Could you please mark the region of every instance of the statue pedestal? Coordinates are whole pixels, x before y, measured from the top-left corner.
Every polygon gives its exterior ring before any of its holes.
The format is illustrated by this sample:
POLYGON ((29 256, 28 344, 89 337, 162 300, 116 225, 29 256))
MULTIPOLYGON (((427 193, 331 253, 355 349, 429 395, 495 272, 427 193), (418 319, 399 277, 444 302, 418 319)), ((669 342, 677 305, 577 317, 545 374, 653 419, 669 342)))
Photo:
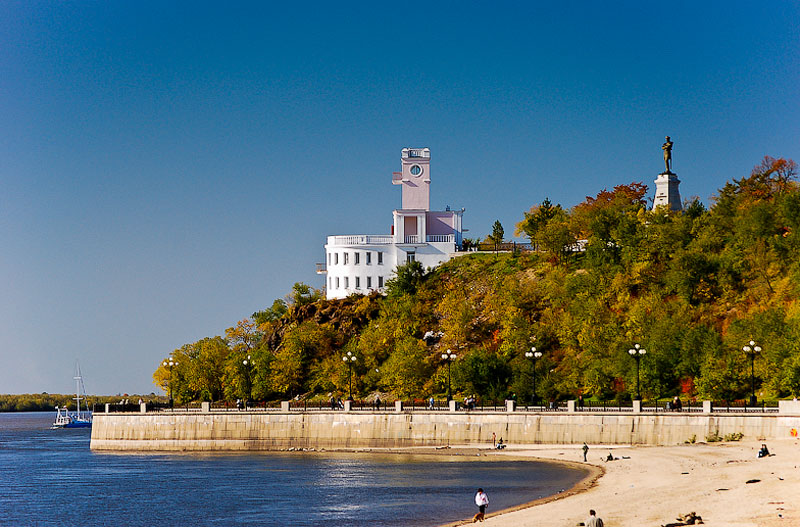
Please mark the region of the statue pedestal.
POLYGON ((682 204, 679 192, 679 187, 680 181, 675 173, 669 172, 663 172, 657 176, 656 182, 656 192, 653 205, 654 210, 658 207, 664 206, 673 211, 678 211, 682 210, 682 204))

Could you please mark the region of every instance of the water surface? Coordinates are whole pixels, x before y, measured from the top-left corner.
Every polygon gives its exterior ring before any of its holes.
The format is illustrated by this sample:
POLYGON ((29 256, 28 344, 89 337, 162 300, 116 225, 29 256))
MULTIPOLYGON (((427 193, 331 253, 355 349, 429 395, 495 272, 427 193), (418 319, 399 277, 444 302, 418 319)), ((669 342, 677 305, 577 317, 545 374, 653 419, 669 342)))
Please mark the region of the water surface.
POLYGON ((125 454, 92 452, 89 448, 90 430, 49 430, 55 414, 43 413, 0 413, 0 526, 245 526, 321 526, 325 525, 384 526, 432 526, 469 517, 477 511, 472 501, 477 486, 483 487, 490 497, 490 511, 517 505, 567 489, 585 476, 583 471, 541 462, 497 461, 479 457, 376 454, 251 453, 222 454, 125 454))

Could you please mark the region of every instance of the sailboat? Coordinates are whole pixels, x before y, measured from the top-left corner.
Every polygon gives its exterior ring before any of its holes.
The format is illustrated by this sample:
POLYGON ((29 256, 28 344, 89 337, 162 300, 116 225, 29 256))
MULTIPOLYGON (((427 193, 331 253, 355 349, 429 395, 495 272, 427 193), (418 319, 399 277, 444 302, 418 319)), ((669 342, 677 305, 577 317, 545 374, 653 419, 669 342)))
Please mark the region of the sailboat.
POLYGON ((58 406, 55 407, 57 413, 55 421, 51 428, 91 428, 92 424, 92 415, 89 409, 82 378, 80 371, 79 365, 76 361, 76 375, 73 380, 76 380, 76 397, 75 397, 77 412, 69 412, 67 407, 62 408, 58 406), (83 399, 85 406, 85 410, 81 410, 81 402, 83 399))

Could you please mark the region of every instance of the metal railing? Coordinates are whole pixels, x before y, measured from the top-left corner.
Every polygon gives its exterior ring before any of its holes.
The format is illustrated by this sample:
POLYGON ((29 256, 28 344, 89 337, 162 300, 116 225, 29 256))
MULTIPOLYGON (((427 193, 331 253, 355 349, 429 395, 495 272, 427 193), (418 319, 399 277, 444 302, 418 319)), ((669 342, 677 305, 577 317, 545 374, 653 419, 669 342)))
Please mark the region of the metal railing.
POLYGON ((528 243, 506 242, 497 244, 489 243, 481 243, 470 245, 464 244, 462 248, 463 251, 496 252, 532 252, 536 250, 534 245, 528 243))
MULTIPOLYGON (((282 410, 281 402, 246 402, 218 401, 209 404, 209 410, 215 412, 275 412, 282 410)), ((735 402, 712 402, 711 412, 716 414, 723 413, 769 414, 780 412, 777 404, 762 403, 754 406, 739 401, 735 402)), ((702 402, 685 403, 679 408, 672 408, 668 402, 652 401, 642 403, 641 413, 654 414, 696 414, 705 412, 702 402)), ((603 401, 589 401, 582 404, 575 402, 575 412, 596 413, 634 413, 633 402, 603 401)), ((313 400, 290 400, 288 404, 290 412, 344 411, 346 401, 313 400)), ((429 399, 411 398, 401 400, 402 410, 408 412, 446 412, 451 409, 447 399, 435 399, 432 405, 429 399)), ((456 401, 455 406, 456 412, 507 412, 507 401, 481 400, 472 404, 456 401)), ((201 412, 203 403, 197 402, 171 405, 167 402, 146 402, 146 412, 162 412, 185 413, 201 412)), ((352 400, 350 404, 350 412, 396 412, 396 400, 386 401, 352 400)), ((516 404, 515 412, 547 413, 554 412, 568 412, 569 402, 556 402, 526 403, 516 404)), ((121 403, 93 404, 93 413, 125 413, 141 413, 141 408, 138 403, 121 403)))
POLYGON ((568 408, 567 404, 563 402, 551 402, 545 403, 536 403, 518 404, 515 411, 538 412, 566 412, 568 408))
POLYGON ((728 401, 723 401, 721 402, 712 402, 712 411, 715 413, 777 413, 779 410, 777 403, 768 405, 764 401, 759 405, 748 405, 743 401, 736 401, 732 403, 728 401))

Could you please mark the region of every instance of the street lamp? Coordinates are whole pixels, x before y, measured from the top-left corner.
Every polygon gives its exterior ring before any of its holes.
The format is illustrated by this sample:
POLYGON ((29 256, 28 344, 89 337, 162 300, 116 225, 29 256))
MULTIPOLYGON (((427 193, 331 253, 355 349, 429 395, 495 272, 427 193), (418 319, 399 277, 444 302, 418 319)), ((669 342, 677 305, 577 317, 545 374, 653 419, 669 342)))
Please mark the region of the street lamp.
POLYGON ((639 364, 641 359, 646 353, 646 349, 642 348, 637 342, 634 347, 628 350, 629 355, 636 361, 637 383, 637 400, 641 400, 640 389, 640 366, 639 364))
POLYGON ((525 351, 525 356, 533 361, 533 392, 531 400, 533 406, 534 404, 535 406, 537 397, 536 390, 536 361, 543 356, 542 352, 537 351, 536 347, 532 347, 530 351, 525 351))
POLYGON ((349 400, 352 400, 352 365, 357 359, 355 355, 349 350, 343 357, 343 361, 348 364, 349 393, 349 400))
POLYGON ((757 401, 755 394, 754 373, 754 362, 756 354, 761 352, 762 348, 756 344, 753 340, 750 340, 749 343, 742 348, 745 353, 748 354, 751 360, 751 389, 750 406, 755 406, 757 401))
POLYGON ((172 379, 172 371, 173 367, 179 364, 177 360, 175 360, 170 356, 169 358, 164 360, 162 364, 163 366, 168 368, 169 372, 169 378, 168 382, 169 390, 169 398, 170 408, 174 407, 173 406, 173 402, 172 379))
POLYGON ((452 398, 451 395, 451 365, 452 361, 456 358, 456 354, 449 349, 447 349, 446 352, 442 353, 441 358, 447 363, 448 367, 448 382, 447 399, 448 403, 452 398))
POLYGON ((246 358, 242 362, 245 368, 246 377, 247 381, 248 393, 248 398, 244 405, 246 409, 249 403, 252 398, 252 387, 251 374, 252 362, 251 355, 248 354, 246 358))

